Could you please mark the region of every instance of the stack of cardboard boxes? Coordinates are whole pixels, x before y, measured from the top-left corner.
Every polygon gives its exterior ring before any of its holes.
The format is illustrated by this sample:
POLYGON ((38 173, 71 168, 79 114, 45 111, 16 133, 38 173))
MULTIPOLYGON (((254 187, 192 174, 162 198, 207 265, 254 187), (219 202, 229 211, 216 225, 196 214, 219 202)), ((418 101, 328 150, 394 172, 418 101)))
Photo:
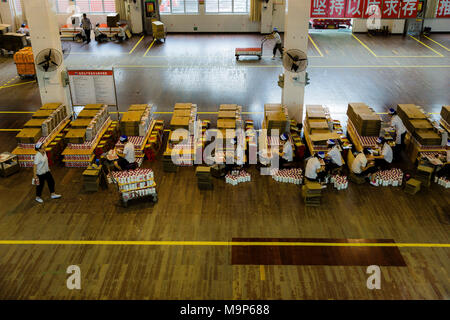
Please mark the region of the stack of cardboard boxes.
POLYGON ((242 111, 242 107, 235 104, 222 104, 219 108, 218 118, 217 123, 217 128, 221 133, 224 140, 228 129, 229 135, 233 137, 237 134, 233 133, 238 129, 243 129, 243 124, 241 115, 242 111))
POLYGON ((153 21, 152 24, 152 30, 153 38, 156 39, 160 39, 165 38, 165 33, 164 24, 160 21, 153 21))
POLYGON ((271 133, 271 131, 275 129, 278 130, 279 134, 286 133, 290 132, 290 124, 288 112, 287 108, 282 106, 281 104, 264 104, 264 118, 262 128, 267 129, 269 136, 271 133))
POLYGON ((102 167, 100 164, 99 166, 95 165, 90 165, 83 173, 83 181, 84 191, 89 192, 97 192, 99 188, 101 177, 102 167))
POLYGON ((399 116, 402 120, 404 124, 407 129, 421 145, 435 145, 433 146, 441 145, 442 139, 441 134, 434 127, 431 122, 422 110, 417 106, 413 104, 397 104, 397 112, 399 116))
POLYGON ((152 114, 151 105, 145 104, 136 104, 130 106, 127 112, 125 112, 121 120, 120 125, 120 130, 123 135, 132 136, 145 136, 151 123, 152 118, 152 114))
POLYGON ((79 114, 76 120, 71 121, 71 128, 68 132, 65 137, 67 143, 78 144, 82 144, 87 141, 92 141, 103 127, 108 120, 109 116, 108 108, 106 105, 98 104, 87 104, 79 114))
POLYGON ((27 75, 28 76, 35 75, 36 73, 35 69, 33 52, 31 47, 25 47, 14 54, 14 61, 16 65, 18 75, 23 76, 27 75))
POLYGON ((211 167, 205 166, 198 166, 196 169, 196 173, 198 185, 199 190, 211 190, 213 189, 213 185, 211 177, 211 167))
POLYGON ((448 123, 446 124, 450 124, 450 106, 442 106, 441 113, 440 111, 441 119, 442 119, 448 123))
POLYGON ((184 129, 189 131, 190 135, 194 135, 196 127, 195 123, 197 119, 197 105, 190 103, 176 103, 174 107, 174 111, 170 123, 170 130, 184 129))
POLYGON ((347 115, 349 119, 360 136, 379 136, 381 128, 381 120, 380 116, 376 114, 373 110, 363 103, 348 103, 347 115))

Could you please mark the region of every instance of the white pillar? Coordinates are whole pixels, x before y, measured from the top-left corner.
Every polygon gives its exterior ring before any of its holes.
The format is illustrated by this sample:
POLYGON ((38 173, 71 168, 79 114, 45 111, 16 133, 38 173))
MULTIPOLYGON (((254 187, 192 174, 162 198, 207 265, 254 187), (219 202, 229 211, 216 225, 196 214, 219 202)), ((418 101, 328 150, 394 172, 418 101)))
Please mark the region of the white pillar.
MULTIPOLYGON (((62 53, 61 42, 59 32, 59 28, 56 15, 56 12, 51 0, 28 0, 24 2, 28 25, 30 29, 30 34, 34 58, 43 50, 49 48, 56 49, 62 53)), ((60 102, 64 104, 71 110, 70 95, 68 87, 63 87, 61 79, 61 72, 65 70, 64 61, 59 68, 52 72, 43 72, 36 67, 37 78, 41 97, 42 104, 60 102)))
MULTIPOLYGON (((286 7, 285 29, 284 40, 284 50, 297 49, 307 53, 308 39, 308 30, 311 0, 286 0, 286 7)), ((302 121, 303 111, 305 80, 306 71, 297 74, 285 71, 284 87, 282 91, 282 102, 288 109, 290 117, 295 119, 300 122, 302 121), (301 83, 292 79, 295 75, 299 77, 301 83)))

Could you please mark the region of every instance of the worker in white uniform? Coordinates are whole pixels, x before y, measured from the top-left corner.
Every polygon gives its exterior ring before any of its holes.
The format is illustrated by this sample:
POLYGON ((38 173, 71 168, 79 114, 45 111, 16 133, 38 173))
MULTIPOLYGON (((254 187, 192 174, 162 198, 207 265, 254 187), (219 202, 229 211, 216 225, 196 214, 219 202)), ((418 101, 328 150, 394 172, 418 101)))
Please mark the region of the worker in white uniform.
POLYGON ((400 154, 401 148, 403 147, 405 138, 407 131, 407 130, 401 119, 398 115, 395 109, 391 108, 389 110, 389 114, 392 115, 390 125, 395 128, 396 134, 396 156, 397 158, 400 154))
POLYGON ((328 152, 326 162, 326 170, 329 174, 330 173, 337 170, 337 169, 342 167, 343 163, 343 161, 340 150, 339 149, 335 142, 335 141, 331 139, 327 141, 328 147, 330 149, 328 152))
POLYGON ((359 176, 363 176, 365 177, 377 170, 373 163, 370 163, 367 161, 372 159, 371 153, 368 148, 363 150, 365 151, 359 153, 356 157, 352 164, 352 168, 351 168, 353 173, 359 176))
POLYGON ((99 42, 107 41, 107 35, 101 32, 100 28, 100 24, 98 22, 94 30, 95 39, 98 43, 99 42))
POLYGON ((25 23, 23 23, 20 28, 19 28, 17 32, 23 34, 27 35, 25 36, 30 36, 30 32, 28 28, 27 28, 25 23))
POLYGON ((131 167, 135 162, 135 149, 133 143, 129 142, 128 137, 124 135, 120 137, 120 142, 124 144, 124 146, 123 153, 124 157, 119 157, 119 159, 118 160, 114 162, 115 167, 120 170, 127 170, 131 168, 131 167))
POLYGON ((378 168, 379 169, 385 170, 389 168, 389 164, 391 164, 393 160, 393 151, 391 147, 383 137, 379 137, 377 140, 377 144, 383 145, 381 151, 381 155, 384 157, 381 159, 377 159, 375 160, 375 164, 378 168))
POLYGON ((235 163, 239 166, 243 166, 245 162, 245 153, 243 143, 239 143, 237 137, 236 137, 231 141, 232 143, 232 144, 236 145, 235 154, 235 163))
POLYGON ((274 60, 275 59, 277 50, 280 52, 281 59, 283 55, 283 50, 281 37, 279 33, 278 34, 278 30, 275 26, 275 28, 273 28, 273 31, 271 35, 272 38, 275 39, 275 44, 273 50, 273 55, 272 60, 274 60))
POLYGON ((280 157, 281 157, 280 161, 280 165, 284 165, 285 164, 293 161, 293 148, 292 144, 288 139, 288 134, 284 133, 280 135, 280 140, 283 145, 283 148, 281 153, 279 153, 280 157))
POLYGON ((325 174, 325 172, 322 168, 322 167, 321 163, 319 159, 323 159, 325 157, 325 153, 321 151, 320 151, 308 159, 307 162, 305 169, 305 177, 310 181, 321 182, 325 174))
POLYGON ((33 173, 34 173, 33 178, 37 182, 36 187, 36 196, 35 200, 40 203, 43 203, 43 199, 41 197, 45 182, 47 182, 51 195, 51 199, 56 199, 61 198, 61 195, 55 193, 55 182, 53 178, 49 168, 48 159, 44 148, 42 143, 37 143, 35 146, 36 154, 34 158, 33 173))

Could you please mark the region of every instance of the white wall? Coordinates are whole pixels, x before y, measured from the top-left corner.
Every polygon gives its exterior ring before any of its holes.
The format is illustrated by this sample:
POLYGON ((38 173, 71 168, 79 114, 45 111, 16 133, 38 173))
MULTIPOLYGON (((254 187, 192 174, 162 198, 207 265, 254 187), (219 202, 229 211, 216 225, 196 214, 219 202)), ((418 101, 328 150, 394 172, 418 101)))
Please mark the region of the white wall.
MULTIPOLYGON (((88 18, 90 19, 94 27, 96 23, 106 23, 106 14, 88 14, 88 18)), ((71 16, 71 14, 57 14, 57 20, 58 24, 60 27, 66 24, 67 22, 67 18, 71 16)))
POLYGON ((186 15, 170 14, 172 15, 161 14, 161 20, 165 25, 167 32, 260 32, 260 22, 253 22, 249 20, 249 14, 205 14, 203 5, 199 5, 199 14, 186 15), (194 27, 198 27, 198 31, 194 31, 194 27))
POLYGON ((0 14, 2 19, 2 23, 11 25, 10 31, 13 31, 15 28, 14 24, 14 20, 12 14, 9 1, 5 3, 0 1, 0 14))
POLYGON ((424 23, 424 27, 432 27, 431 32, 450 32, 450 19, 439 18, 437 19, 425 19, 424 23))
MULTIPOLYGON (((392 34, 402 34, 404 30, 405 20, 406 19, 381 19, 381 26, 388 26, 392 34)), ((353 19, 352 33, 353 32, 366 32, 368 31, 367 26, 367 19, 353 19)))

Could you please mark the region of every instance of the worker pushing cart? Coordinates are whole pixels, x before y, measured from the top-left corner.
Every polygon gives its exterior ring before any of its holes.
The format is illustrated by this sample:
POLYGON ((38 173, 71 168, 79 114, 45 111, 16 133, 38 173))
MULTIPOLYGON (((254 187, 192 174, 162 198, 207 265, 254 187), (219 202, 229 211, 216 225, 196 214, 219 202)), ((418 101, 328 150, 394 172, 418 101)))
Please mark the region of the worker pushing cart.
POLYGON ((278 28, 274 28, 272 33, 268 35, 263 37, 260 48, 256 47, 250 48, 236 48, 235 51, 236 60, 239 60, 240 55, 241 56, 257 56, 259 60, 261 60, 263 52, 263 45, 267 40, 271 39, 275 39, 275 44, 273 50, 273 55, 272 59, 275 59, 277 50, 280 52, 281 57, 282 59, 283 53, 283 49, 281 37, 278 32, 278 28))

